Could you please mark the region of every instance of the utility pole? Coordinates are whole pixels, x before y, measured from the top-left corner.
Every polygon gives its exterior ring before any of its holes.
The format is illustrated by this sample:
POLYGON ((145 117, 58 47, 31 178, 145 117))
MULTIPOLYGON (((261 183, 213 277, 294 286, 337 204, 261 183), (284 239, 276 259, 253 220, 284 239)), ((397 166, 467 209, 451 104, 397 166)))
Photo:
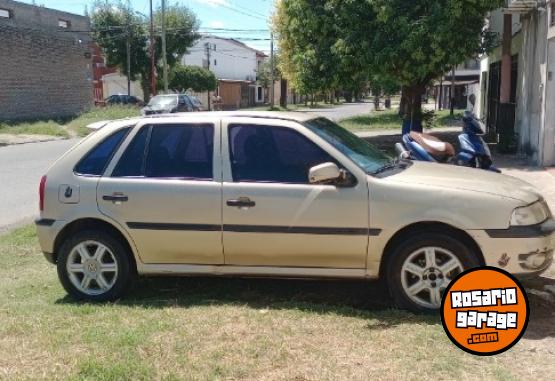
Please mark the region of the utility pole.
POLYGON ((450 99, 450 115, 453 116, 454 116, 455 98, 455 67, 454 65, 452 69, 451 80, 450 99))
POLYGON ((273 108, 275 103, 275 88, 274 84, 275 78, 274 79, 275 72, 274 41, 274 36, 272 31, 271 36, 271 58, 270 56, 271 64, 271 81, 270 98, 271 108, 273 108))
POLYGON ((127 36, 126 43, 127 65, 127 95, 130 96, 131 94, 131 78, 130 80, 131 72, 131 36, 130 13, 131 11, 130 0, 127 0, 127 36))
POLYGON ((162 53, 163 73, 164 91, 167 95, 168 91, 168 74, 167 58, 166 35, 166 22, 165 17, 166 19, 165 8, 165 0, 161 0, 162 25, 162 53))
MULTIPOLYGON (((211 61, 211 47, 210 42, 206 42, 205 45, 206 56, 207 62, 207 67, 208 71, 210 71, 211 61)), ((207 99, 208 107, 208 111, 211 111, 211 98, 210 91, 207 92, 208 101, 207 99)))
POLYGON ((156 73, 155 64, 155 46, 154 31, 153 8, 153 2, 154 1, 150 0, 150 47, 151 69, 151 95, 154 96, 156 95, 156 76, 155 71, 156 73))

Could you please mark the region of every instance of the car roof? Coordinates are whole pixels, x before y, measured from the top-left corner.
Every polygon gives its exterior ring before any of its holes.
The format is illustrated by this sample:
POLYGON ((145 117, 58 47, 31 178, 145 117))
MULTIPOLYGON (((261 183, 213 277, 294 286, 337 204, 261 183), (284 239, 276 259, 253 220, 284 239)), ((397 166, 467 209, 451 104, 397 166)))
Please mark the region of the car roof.
POLYGON ((212 112, 179 113, 167 114, 162 114, 114 120, 109 120, 96 122, 87 126, 90 129, 96 130, 102 128, 119 128, 136 124, 141 121, 156 120, 170 121, 173 119, 185 120, 190 119, 198 120, 204 117, 208 119, 221 118, 255 118, 293 121, 301 123, 320 117, 320 116, 306 112, 281 112, 259 111, 214 111, 212 112))

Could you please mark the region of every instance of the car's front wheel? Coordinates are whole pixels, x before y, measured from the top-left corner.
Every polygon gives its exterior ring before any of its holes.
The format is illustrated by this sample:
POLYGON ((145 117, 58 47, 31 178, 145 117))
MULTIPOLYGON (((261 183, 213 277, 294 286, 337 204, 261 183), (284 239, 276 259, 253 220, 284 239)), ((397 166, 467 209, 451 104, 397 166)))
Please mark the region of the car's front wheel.
POLYGON ((130 260, 130 254, 124 245, 117 239, 106 232, 100 231, 85 231, 75 235, 64 242, 61 247, 57 264, 58 276, 65 290, 75 299, 98 302, 111 301, 118 299, 126 292, 134 279, 135 271, 130 260))
POLYGON ((387 267, 387 279, 390 293, 398 307, 418 312, 432 312, 440 308, 443 294, 451 281, 458 275, 468 269, 479 266, 478 254, 462 242, 444 233, 419 233, 412 237, 404 240, 394 248, 387 267))

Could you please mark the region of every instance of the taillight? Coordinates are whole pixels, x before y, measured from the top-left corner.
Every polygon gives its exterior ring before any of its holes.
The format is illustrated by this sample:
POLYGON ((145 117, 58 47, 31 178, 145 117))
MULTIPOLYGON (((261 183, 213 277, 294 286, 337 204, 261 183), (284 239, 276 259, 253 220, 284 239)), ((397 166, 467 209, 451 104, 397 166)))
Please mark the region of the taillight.
POLYGON ((47 176, 43 176, 41 179, 39 187, 39 206, 41 213, 44 209, 45 191, 47 176))

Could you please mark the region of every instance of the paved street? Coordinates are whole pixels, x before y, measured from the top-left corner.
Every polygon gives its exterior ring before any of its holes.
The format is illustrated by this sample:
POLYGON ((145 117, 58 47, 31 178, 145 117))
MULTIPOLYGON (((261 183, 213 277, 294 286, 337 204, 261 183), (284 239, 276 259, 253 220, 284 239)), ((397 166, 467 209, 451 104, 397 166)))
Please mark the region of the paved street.
POLYGON ((41 177, 53 162, 77 142, 77 139, 51 142, 26 144, 0 147, 0 233, 11 226, 30 221, 38 214, 38 187, 41 177))
POLYGON ((325 117, 335 121, 338 121, 344 119, 371 112, 374 108, 373 103, 348 103, 350 104, 345 104, 335 107, 330 108, 314 109, 301 109, 298 111, 305 111, 325 117))

